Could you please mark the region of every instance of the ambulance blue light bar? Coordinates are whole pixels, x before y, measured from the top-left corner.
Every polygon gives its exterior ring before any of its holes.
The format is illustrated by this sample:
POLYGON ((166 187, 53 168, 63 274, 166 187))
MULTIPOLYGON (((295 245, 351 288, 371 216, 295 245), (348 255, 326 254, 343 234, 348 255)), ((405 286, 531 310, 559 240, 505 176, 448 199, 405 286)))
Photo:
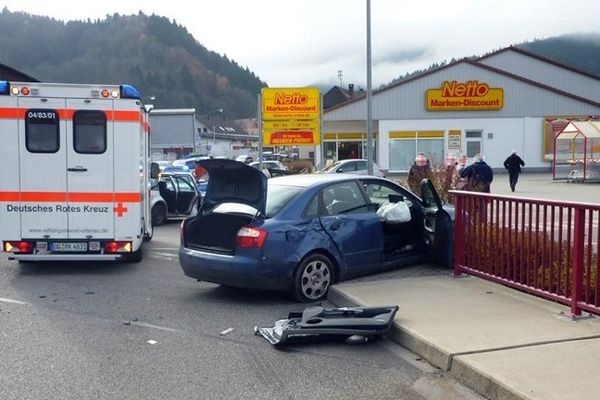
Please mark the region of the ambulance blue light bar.
POLYGON ((8 81, 0 81, 0 95, 6 95, 10 93, 10 85, 8 81))
POLYGON ((124 98, 139 99, 141 98, 141 96, 137 89, 129 85, 120 85, 120 98, 124 98))

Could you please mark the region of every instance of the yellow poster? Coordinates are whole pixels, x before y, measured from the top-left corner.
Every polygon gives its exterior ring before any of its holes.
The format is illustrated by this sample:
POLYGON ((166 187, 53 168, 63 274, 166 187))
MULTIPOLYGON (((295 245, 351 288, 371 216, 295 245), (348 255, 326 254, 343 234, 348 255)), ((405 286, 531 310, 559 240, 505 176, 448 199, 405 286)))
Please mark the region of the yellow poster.
POLYGON ((306 119, 316 119, 320 118, 320 93, 318 88, 263 88, 261 92, 262 106, 262 120, 283 120, 306 119))
POLYGON ((266 146, 289 146, 316 145, 320 143, 320 133, 319 129, 309 130, 293 130, 271 129, 263 129, 263 144, 266 146))

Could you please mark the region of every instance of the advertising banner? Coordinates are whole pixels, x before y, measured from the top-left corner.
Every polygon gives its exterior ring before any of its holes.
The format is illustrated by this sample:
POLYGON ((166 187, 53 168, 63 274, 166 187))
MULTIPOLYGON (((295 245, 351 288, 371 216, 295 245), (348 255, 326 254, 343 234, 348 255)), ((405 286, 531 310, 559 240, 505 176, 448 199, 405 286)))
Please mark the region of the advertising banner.
POLYGON ((430 89, 426 91, 426 110, 431 111, 456 111, 479 110, 500 110, 504 107, 503 88, 490 88, 488 84, 474 80, 462 83, 455 81, 444 81, 440 89, 430 89))
POLYGON ((320 119, 320 93, 318 88, 263 88, 261 93, 262 103, 262 120, 277 120, 320 119))

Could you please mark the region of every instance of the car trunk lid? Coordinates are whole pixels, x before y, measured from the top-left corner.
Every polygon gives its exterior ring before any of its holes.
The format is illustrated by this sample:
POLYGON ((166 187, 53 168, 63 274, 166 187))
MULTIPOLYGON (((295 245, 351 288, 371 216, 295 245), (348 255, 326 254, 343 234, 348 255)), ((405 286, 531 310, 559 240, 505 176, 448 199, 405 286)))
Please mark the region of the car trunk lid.
POLYGON ((267 191, 267 177, 259 170, 237 161, 224 159, 212 159, 208 160, 201 160, 196 163, 207 170, 209 177, 205 195, 203 201, 203 208, 210 209, 221 203, 238 203, 247 205, 256 209, 260 214, 265 215, 267 191))

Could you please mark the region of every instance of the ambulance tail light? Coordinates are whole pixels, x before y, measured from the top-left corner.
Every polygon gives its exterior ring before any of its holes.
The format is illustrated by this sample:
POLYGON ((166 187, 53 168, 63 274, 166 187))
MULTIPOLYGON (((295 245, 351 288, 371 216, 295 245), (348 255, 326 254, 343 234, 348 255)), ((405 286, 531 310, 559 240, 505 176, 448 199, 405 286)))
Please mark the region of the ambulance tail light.
POLYGON ((104 247, 105 253, 112 253, 110 254, 119 253, 130 253, 132 250, 132 242, 126 241, 109 241, 111 242, 106 242, 104 247))
POLYGON ((129 85, 120 85, 120 97, 122 98, 139 99, 142 97, 141 96, 137 89, 129 85))
POLYGON ((10 86, 9 82, 5 81, 0 81, 0 95, 6 95, 10 94, 10 86))
POLYGON ((5 241, 3 244, 3 248, 5 252, 10 253, 20 253, 22 254, 33 253, 34 246, 34 242, 22 241, 5 241))

